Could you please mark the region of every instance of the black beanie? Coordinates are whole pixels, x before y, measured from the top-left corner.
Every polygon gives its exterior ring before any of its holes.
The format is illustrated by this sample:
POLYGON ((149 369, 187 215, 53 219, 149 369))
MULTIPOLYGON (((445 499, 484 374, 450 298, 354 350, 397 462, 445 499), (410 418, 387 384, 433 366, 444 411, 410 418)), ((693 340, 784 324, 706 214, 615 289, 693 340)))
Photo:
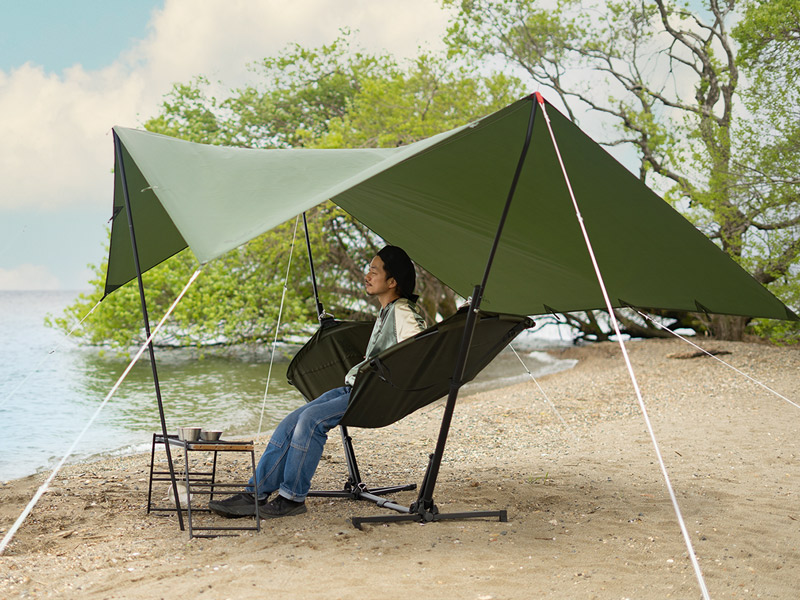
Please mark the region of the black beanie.
POLYGON ((395 246, 387 245, 380 250, 377 254, 383 262, 383 267, 387 277, 391 277, 395 279, 399 296, 406 298, 412 302, 416 302, 418 296, 413 293, 416 281, 416 275, 414 266, 411 260, 407 254, 402 248, 395 246))

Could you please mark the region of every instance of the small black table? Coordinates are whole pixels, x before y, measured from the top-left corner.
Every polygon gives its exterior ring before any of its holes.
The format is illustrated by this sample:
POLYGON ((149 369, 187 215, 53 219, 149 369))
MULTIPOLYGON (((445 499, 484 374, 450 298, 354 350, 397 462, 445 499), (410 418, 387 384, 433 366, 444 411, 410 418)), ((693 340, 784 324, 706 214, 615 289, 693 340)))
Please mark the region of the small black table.
POLYGON ((217 491, 243 491, 248 481, 217 482, 217 462, 219 453, 249 453, 253 480, 257 486, 254 446, 254 441, 235 441, 225 440, 207 441, 203 440, 193 441, 180 440, 177 435, 169 435, 165 438, 163 434, 154 433, 152 441, 147 508, 147 512, 169 512, 186 511, 188 519, 189 537, 216 537, 220 535, 234 535, 217 533, 221 531, 260 531, 260 522, 257 509, 257 501, 254 494, 254 525, 250 526, 233 525, 229 526, 197 525, 193 522, 193 513, 210 513, 208 508, 192 507, 192 495, 207 495, 211 501, 217 491), (174 468, 175 481, 184 483, 186 487, 186 495, 179 491, 178 498, 174 499, 174 506, 156 506, 152 496, 154 482, 169 482, 171 491, 172 474, 167 470, 155 470, 155 456, 157 447, 165 447, 166 443, 173 447, 182 448, 183 460, 183 469, 174 468), (201 466, 192 467, 189 456, 197 452, 213 453, 212 465, 210 470, 201 466))

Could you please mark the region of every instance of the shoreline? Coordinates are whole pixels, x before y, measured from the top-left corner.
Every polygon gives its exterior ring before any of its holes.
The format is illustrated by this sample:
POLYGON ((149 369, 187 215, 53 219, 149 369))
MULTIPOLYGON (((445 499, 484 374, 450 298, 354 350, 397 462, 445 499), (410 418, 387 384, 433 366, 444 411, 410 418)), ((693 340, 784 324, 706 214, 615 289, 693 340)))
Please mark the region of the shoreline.
MULTIPOLYGON (((492 390, 528 379, 527 375, 511 352, 503 351, 474 381, 469 383, 462 389, 461 396, 465 397, 479 392, 492 390)), ((109 458, 122 457, 150 451, 150 435, 155 431, 160 431, 156 426, 145 431, 129 431, 120 433, 136 440, 128 443, 103 450, 82 450, 83 444, 78 446, 75 453, 68 460, 66 465, 88 464, 109 458)), ((52 453, 47 464, 41 464, 32 472, 0 477, 0 483, 13 481, 34 475, 49 475, 63 457, 63 450, 60 454, 54 449, 50 449, 52 453)), ((573 367, 574 361, 562 361, 564 365, 538 357, 534 359, 537 365, 532 367, 537 376, 541 376, 573 367)), ((234 426, 233 431, 228 434, 232 439, 252 439, 257 436, 257 429, 248 430, 240 426, 234 426)), ((549 356, 548 349, 527 348, 519 351, 521 356, 532 354, 549 356)), ((279 419, 296 405, 292 405, 273 417, 279 419)), ((64 450, 75 440, 64 439, 64 450)), ((292 392, 297 395, 297 401, 302 401, 299 394, 291 387, 292 392)), ((164 363, 168 363, 176 357, 172 356, 164 363)), ((267 426, 271 429, 273 425, 269 421, 267 426)), ((183 356, 180 360, 185 360, 188 356, 183 356)), ((289 360, 283 360, 287 365, 289 360)))
MULTIPOLYGON (((353 528, 347 518, 383 512, 369 503, 311 497, 307 514, 262 523, 262 532, 233 538, 193 539, 178 530, 175 518, 145 514, 149 454, 65 466, 0 559, 0 598, 147 598, 206 593, 214 597, 248 598, 291 591, 305 598, 341 598, 365 591, 384 593, 429 593, 441 598, 686 598, 700 594, 617 344, 609 342, 551 351, 561 358, 580 360, 572 369, 537 379, 560 415, 551 412, 533 381, 468 395, 458 404, 434 498, 442 512, 508 508, 509 521, 470 520, 353 528)), ((710 592, 713 598, 790 598, 800 589, 799 440, 793 425, 797 409, 708 358, 677 359, 690 347, 676 339, 628 342, 627 346, 650 417, 710 592)), ((420 480, 437 435, 442 406, 438 402, 387 428, 351 431, 364 480, 380 484, 420 480)), ((729 352, 723 359, 796 402, 800 350, 745 343, 707 342, 704 346, 729 352)), ((0 529, 6 532, 45 477, 39 474, 0 485, 0 529)), ((341 488, 344 464, 339 437, 332 434, 313 485, 317 489, 341 488)), ((392 499, 406 505, 416 498, 416 492, 401 492, 392 499)))

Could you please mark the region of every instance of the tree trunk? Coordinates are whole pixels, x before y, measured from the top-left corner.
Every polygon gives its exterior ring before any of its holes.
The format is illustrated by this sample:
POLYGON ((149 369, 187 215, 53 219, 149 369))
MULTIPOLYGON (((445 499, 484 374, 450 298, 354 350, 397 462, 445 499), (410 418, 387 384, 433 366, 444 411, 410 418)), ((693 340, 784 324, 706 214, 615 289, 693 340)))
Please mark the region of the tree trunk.
POLYGON ((744 336, 745 329, 750 319, 747 317, 724 315, 711 315, 709 327, 709 331, 714 338, 719 340, 742 341, 744 336))

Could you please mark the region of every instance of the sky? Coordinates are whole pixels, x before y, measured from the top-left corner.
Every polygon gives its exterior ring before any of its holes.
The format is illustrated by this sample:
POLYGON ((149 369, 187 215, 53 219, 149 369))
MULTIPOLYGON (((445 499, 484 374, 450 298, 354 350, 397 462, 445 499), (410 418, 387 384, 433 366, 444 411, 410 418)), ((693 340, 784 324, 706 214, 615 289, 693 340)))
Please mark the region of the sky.
POLYGON ((88 264, 98 264, 104 259, 108 220, 111 215, 113 153, 111 129, 115 125, 139 128, 158 111, 159 103, 174 84, 203 75, 232 89, 248 81, 247 64, 274 54, 292 42, 314 47, 334 41, 342 27, 357 31, 356 42, 368 51, 388 51, 399 57, 414 57, 419 49, 439 50, 448 19, 436 0, 203 0, 28 0, 0 0, 0 224, 0 290, 87 290, 91 273, 88 264))

